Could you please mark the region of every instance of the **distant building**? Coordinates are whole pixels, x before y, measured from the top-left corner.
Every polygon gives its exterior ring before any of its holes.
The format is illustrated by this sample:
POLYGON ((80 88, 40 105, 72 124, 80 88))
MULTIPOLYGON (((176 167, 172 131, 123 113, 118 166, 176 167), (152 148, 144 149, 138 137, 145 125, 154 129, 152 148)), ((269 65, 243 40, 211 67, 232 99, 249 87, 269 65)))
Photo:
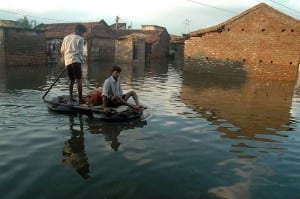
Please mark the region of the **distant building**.
POLYGON ((190 38, 185 40, 184 55, 184 70, 195 72, 206 72, 232 75, 245 74, 249 76, 264 79, 295 80, 297 76, 300 57, 300 21, 282 13, 263 3, 258 5, 218 25, 205 29, 198 30, 190 33, 190 38))
MULTIPOLYGON (((85 40, 84 51, 85 55, 89 61, 112 61, 114 58, 114 33, 104 20, 102 20, 99 22, 81 23, 87 27, 87 32, 83 35, 85 40)), ((45 30, 47 41, 47 52, 49 52, 49 45, 50 47, 50 56, 56 57, 60 50, 60 48, 63 38, 69 34, 73 33, 77 23, 59 23, 57 24, 44 24, 39 27, 45 30), (51 50, 51 46, 54 47, 55 50, 51 50)))
POLYGON ((141 28, 142 26, 142 30, 150 30, 163 31, 167 28, 155 25, 142 25, 141 28))
POLYGON ((10 28, 15 27, 15 28, 19 27, 19 26, 16 21, 8 20, 0 20, 0 27, 12 27, 10 28))
POLYGON ((131 63, 135 62, 140 63, 145 63, 145 59, 146 57, 145 52, 145 48, 146 44, 145 41, 147 36, 145 34, 139 33, 133 33, 131 34, 126 36, 120 37, 117 41, 116 39, 115 54, 115 59, 116 63, 131 63))
MULTIPOLYGON (((132 45, 127 45, 127 49, 122 49, 125 50, 125 51, 129 49, 132 53, 132 59, 137 58, 138 54, 137 53, 137 49, 141 49, 144 48, 143 53, 145 57, 145 61, 148 61, 152 59, 158 59, 167 58, 169 53, 169 44, 170 38, 169 34, 165 28, 160 27, 159 29, 154 29, 156 30, 150 29, 133 29, 121 30, 115 31, 116 38, 117 40, 117 44, 124 43, 126 39, 131 41, 132 45), (138 40, 139 45, 143 45, 143 47, 142 48, 137 46, 137 42, 132 42, 132 40, 136 41, 138 40)), ((117 51, 115 57, 122 56, 118 54, 122 51, 120 47, 118 53, 117 51)), ((141 56, 141 52, 140 55, 138 56, 141 56)))
MULTIPOLYGON (((142 26, 142 29, 126 29, 126 24, 119 23, 108 26, 104 20, 99 21, 101 22, 82 23, 87 27, 87 32, 83 35, 86 42, 84 47, 87 60, 92 61, 114 61, 116 60, 122 62, 144 62, 148 60, 154 59, 167 58, 169 51, 169 45, 170 37, 167 31, 164 27, 150 25, 142 26)), ((59 24, 43 24, 38 27, 45 31, 47 41, 47 51, 49 56, 54 58, 58 55, 63 38, 74 31, 75 23, 63 23, 59 24)))
POLYGON ((111 25, 110 26, 112 30, 125 30, 127 28, 126 23, 116 23, 111 25))
POLYGON ((170 35, 169 55, 169 56, 174 59, 176 65, 182 67, 183 63, 183 62, 184 40, 185 40, 184 37, 177 35, 170 35))

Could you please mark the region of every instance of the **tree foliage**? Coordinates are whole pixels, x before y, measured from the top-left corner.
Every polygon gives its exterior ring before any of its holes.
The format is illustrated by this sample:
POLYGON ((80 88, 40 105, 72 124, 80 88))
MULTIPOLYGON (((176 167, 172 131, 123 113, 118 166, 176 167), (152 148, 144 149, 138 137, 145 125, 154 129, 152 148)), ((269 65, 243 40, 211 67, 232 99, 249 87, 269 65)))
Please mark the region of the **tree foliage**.
POLYGON ((29 20, 28 17, 24 16, 24 17, 17 20, 17 22, 18 26, 24 28, 29 29, 33 29, 37 26, 37 22, 34 20, 29 20))

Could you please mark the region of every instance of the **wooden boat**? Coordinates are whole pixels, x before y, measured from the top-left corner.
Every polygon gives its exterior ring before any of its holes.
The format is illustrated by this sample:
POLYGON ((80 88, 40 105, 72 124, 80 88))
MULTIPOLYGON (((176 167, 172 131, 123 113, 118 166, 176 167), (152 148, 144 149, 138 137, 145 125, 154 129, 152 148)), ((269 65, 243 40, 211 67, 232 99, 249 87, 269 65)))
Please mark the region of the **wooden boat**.
POLYGON ((47 103, 48 109, 55 112, 62 113, 78 113, 88 115, 88 116, 106 121, 113 122, 120 122, 134 119, 138 119, 142 117, 143 113, 143 109, 139 111, 133 110, 133 109, 126 106, 120 106, 116 108, 110 108, 112 109, 112 113, 106 113, 104 112, 102 107, 100 106, 94 106, 80 105, 76 102, 69 103, 69 96, 65 95, 61 95, 63 96, 54 97, 50 100, 45 100, 44 98, 44 102, 47 103))

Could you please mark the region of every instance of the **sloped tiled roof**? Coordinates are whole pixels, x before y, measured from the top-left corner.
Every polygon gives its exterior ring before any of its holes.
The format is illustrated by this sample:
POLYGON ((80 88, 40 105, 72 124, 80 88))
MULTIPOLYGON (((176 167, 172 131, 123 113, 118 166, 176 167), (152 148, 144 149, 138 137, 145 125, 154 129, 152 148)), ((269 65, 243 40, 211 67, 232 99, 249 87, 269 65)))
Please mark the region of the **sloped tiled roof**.
MULTIPOLYGON (((276 13, 276 15, 283 17, 293 22, 299 26, 299 20, 298 20, 287 15, 271 7, 264 3, 261 3, 245 11, 240 14, 235 16, 228 20, 217 25, 204 29, 197 30, 190 33, 190 36, 195 36, 203 34, 208 32, 212 32, 220 30, 227 25, 228 25, 240 19, 245 16, 254 12, 262 9, 268 11, 266 12, 271 12, 276 13)), ((254 18, 253 20, 255 20, 254 18)))
MULTIPOLYGON (((76 25, 78 23, 59 23, 55 24, 42 24, 40 28, 45 31, 46 38, 58 38, 62 39, 63 38, 67 35, 73 33, 76 25)), ((84 37, 87 38, 92 32, 94 36, 111 37, 113 33, 109 26, 108 26, 104 20, 99 21, 101 22, 96 22, 82 23, 87 29, 87 33, 84 33, 84 37), (96 32, 94 31, 97 30, 96 32)))
POLYGON ((144 35, 145 41, 147 43, 151 43, 151 44, 159 40, 164 31, 160 30, 150 30, 132 29, 129 29, 125 30, 121 30, 115 31, 116 35, 116 39, 124 38, 125 37, 129 35, 135 36, 134 35, 138 36, 139 33, 139 36, 144 35))
POLYGON ((182 36, 178 35, 170 34, 170 41, 174 42, 183 41, 184 39, 182 36))

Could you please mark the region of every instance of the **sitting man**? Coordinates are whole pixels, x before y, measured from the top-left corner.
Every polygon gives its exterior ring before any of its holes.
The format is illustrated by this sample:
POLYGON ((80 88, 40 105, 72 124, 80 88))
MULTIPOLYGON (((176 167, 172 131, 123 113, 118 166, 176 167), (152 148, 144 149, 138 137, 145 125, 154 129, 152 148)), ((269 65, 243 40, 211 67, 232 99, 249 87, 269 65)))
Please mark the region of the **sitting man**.
POLYGON ((107 78, 104 82, 103 87, 102 97, 103 107, 105 112, 109 112, 109 108, 107 107, 116 107, 120 105, 126 105, 132 108, 137 111, 141 110, 143 108, 139 103, 138 97, 135 91, 130 91, 124 95, 120 84, 119 77, 121 72, 121 68, 118 66, 114 66, 112 70, 112 72, 111 76, 107 78), (132 105, 126 101, 131 97, 132 97, 136 105, 132 105))

